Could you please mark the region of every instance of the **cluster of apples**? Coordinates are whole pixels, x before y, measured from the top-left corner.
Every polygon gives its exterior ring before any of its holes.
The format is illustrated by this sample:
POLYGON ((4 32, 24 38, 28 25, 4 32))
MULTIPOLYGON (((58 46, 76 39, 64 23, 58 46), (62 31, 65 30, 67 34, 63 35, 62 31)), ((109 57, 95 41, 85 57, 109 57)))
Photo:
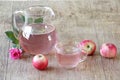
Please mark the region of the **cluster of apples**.
MULTIPOLYGON (((106 58, 115 58, 117 53, 117 49, 115 45, 111 43, 106 43, 102 44, 102 45, 100 49, 100 55, 106 58)), ((94 55, 96 49, 96 45, 95 42, 94 42, 91 40, 83 40, 83 41, 79 43, 79 47, 82 49, 83 53, 89 54, 87 55, 90 56, 94 55)), ((33 62, 32 63, 35 68, 39 70, 45 70, 46 69, 48 65, 48 61, 47 57, 42 54, 37 54, 39 55, 35 55, 33 58, 33 62)))
MULTIPOLYGON (((102 44, 102 46, 100 48, 100 55, 106 58, 115 58, 117 53, 117 49, 115 45, 112 43, 106 43, 102 44)), ((82 50, 83 48, 84 53, 87 53, 89 57, 90 56, 94 54, 96 49, 96 45, 95 42, 94 42, 91 40, 82 40, 84 41, 80 42, 80 44, 79 44, 81 48, 82 50)))

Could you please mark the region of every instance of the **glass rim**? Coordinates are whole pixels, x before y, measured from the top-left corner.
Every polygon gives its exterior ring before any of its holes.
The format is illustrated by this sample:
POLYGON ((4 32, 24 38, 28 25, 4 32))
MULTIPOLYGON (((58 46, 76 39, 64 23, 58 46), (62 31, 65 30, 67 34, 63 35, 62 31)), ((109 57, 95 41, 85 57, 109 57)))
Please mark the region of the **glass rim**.
MULTIPOLYGON (((61 51, 61 49, 66 49, 63 47, 67 44, 69 45, 66 46, 70 45, 68 43, 61 42, 57 42, 55 45, 55 48, 57 52, 57 54, 70 55, 80 54, 81 52, 81 48, 76 44, 70 44, 72 46, 70 49, 74 48, 76 50, 71 50, 69 54, 67 51, 67 54, 65 50, 61 51)), ((71 42, 78 43, 80 42, 74 41, 71 42)))
POLYGON ((34 5, 29 5, 23 8, 23 10, 26 10, 30 8, 31 7, 37 7, 41 8, 48 7, 52 9, 53 10, 50 6, 46 5, 42 5, 36 4, 38 5, 34 4, 36 5, 32 4, 34 5))

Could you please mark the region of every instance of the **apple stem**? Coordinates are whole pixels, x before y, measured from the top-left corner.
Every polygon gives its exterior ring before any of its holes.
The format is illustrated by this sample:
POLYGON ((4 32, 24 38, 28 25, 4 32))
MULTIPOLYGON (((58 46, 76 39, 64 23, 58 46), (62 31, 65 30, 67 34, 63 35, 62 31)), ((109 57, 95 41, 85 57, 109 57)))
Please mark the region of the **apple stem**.
POLYGON ((39 57, 42 57, 40 54, 39 57))
POLYGON ((87 49, 88 48, 91 46, 87 45, 87 49))

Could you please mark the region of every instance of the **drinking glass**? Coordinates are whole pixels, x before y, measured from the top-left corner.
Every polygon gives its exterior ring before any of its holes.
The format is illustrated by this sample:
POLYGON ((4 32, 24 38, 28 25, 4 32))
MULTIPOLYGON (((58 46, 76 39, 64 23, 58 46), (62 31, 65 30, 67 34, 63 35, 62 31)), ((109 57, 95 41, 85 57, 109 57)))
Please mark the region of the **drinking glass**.
POLYGON ((19 40, 19 42, 24 51, 26 51, 28 53, 36 55, 37 54, 46 54, 52 49, 56 42, 56 30, 55 28, 51 23, 54 18, 55 15, 52 9, 52 8, 45 6, 33 6, 29 7, 23 10, 17 11, 16 10, 13 14, 13 29, 16 36, 19 40))
POLYGON ((58 62, 62 67, 67 68, 72 68, 76 67, 79 63, 85 60, 86 60, 87 56, 87 53, 83 53, 82 51, 84 50, 81 50, 79 46, 79 42, 73 41, 66 41, 68 42, 64 41, 66 42, 59 42, 55 45, 56 53, 56 58, 58 62))

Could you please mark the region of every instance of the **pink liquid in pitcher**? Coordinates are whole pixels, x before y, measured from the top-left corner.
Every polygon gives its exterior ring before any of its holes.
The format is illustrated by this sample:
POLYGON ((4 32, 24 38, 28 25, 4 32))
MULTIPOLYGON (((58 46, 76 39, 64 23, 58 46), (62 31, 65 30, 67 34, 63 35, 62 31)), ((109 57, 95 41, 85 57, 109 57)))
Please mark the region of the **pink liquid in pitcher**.
POLYGON ((30 24, 32 25, 28 25, 32 27, 32 32, 29 37, 29 39, 27 39, 23 36, 22 32, 19 37, 19 41, 21 46, 27 53, 34 54, 38 54, 43 53, 41 54, 46 54, 52 49, 56 42, 56 34, 55 27, 51 26, 52 25, 40 24, 30 24))

